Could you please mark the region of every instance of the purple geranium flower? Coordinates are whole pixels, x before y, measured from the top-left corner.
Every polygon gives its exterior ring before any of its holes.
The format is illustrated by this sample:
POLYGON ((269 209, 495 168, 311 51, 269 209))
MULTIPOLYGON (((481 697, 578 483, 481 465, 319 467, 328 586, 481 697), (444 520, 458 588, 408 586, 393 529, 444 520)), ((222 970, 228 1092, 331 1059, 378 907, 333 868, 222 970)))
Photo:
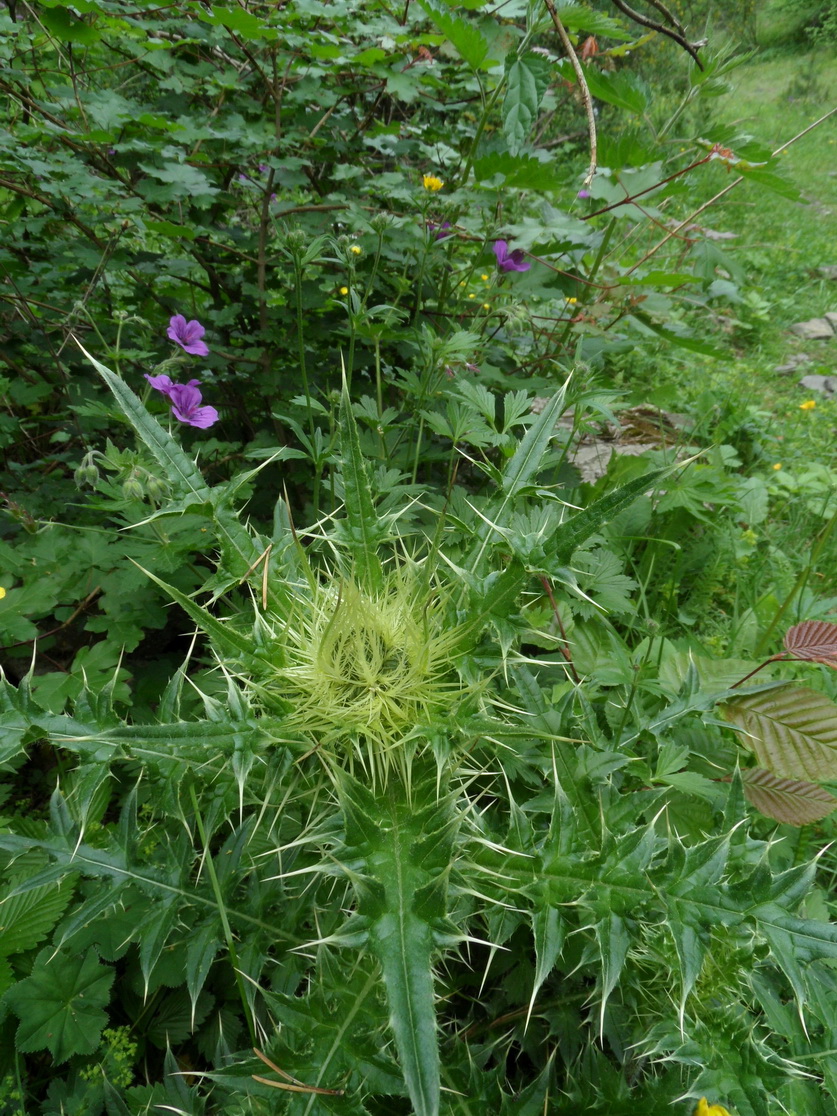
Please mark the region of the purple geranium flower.
POLYGON ((433 222, 427 221, 427 229, 431 234, 435 234, 435 240, 439 241, 448 237, 453 234, 449 231, 452 227, 451 222, 443 222, 440 226, 433 222))
MULTIPOLYGON (((144 374, 151 387, 167 396, 171 396, 171 389, 179 385, 174 384, 168 375, 162 374, 155 376, 144 374)), ((200 385, 201 381, 193 379, 189 381, 187 386, 196 387, 200 385)))
POLYGON ((196 320, 191 320, 187 322, 184 316, 178 314, 171 317, 167 333, 168 338, 180 346, 186 352, 193 355, 204 356, 208 355, 209 351, 208 347, 202 339, 206 329, 196 320))
POLYGON ((218 412, 213 406, 202 405, 202 396, 195 381, 185 385, 173 384, 168 393, 172 408, 172 412, 179 421, 198 428, 207 428, 215 423, 218 419, 218 412))
POLYGON ((509 253, 508 244, 505 240, 497 240, 492 247, 500 270, 506 272, 514 271, 519 272, 529 270, 531 266, 530 262, 526 261, 524 251, 520 248, 509 253))
POLYGON ((577 196, 580 199, 587 199, 591 197, 590 191, 586 189, 582 189, 578 191, 577 196))

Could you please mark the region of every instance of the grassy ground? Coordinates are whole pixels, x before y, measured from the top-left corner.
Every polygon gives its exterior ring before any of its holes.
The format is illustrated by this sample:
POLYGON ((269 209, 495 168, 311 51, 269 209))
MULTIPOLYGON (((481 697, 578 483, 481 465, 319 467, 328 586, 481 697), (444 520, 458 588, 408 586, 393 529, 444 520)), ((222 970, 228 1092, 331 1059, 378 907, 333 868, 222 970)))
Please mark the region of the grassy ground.
MULTIPOLYGON (((799 188, 805 201, 795 202, 746 180, 700 220, 708 226, 737 235, 723 246, 746 276, 742 303, 718 308, 718 320, 724 329, 733 359, 721 362, 668 351, 665 379, 672 384, 672 397, 661 404, 696 404, 698 399, 715 397, 717 412, 727 416, 715 436, 727 437, 735 423, 749 424, 755 433, 764 471, 781 460, 785 467, 816 460, 837 471, 837 402, 798 385, 799 378, 810 373, 837 375, 837 337, 829 341, 803 341, 788 330, 795 323, 837 310, 837 280, 825 278, 818 268, 837 264, 837 113, 791 145, 781 157, 784 175, 799 188), (812 361, 791 375, 774 370, 793 355, 805 353, 812 361), (815 398, 816 409, 800 412, 800 403, 815 398)), ((715 119, 734 125, 775 151, 837 105, 837 55, 814 49, 807 53, 757 57, 729 75, 735 92, 716 102, 715 119)), ((718 190, 728 183, 728 172, 715 168, 718 190)))

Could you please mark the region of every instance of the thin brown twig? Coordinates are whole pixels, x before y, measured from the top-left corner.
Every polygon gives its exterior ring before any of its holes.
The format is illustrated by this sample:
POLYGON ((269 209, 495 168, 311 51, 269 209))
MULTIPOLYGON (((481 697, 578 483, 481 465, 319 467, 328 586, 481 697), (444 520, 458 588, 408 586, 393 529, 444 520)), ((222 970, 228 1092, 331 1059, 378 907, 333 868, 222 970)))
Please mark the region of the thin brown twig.
MULTIPOLYGON (((686 227, 694 222, 696 218, 742 182, 746 176, 741 175, 726 187, 704 203, 674 228, 636 263, 629 268, 625 275, 629 275, 653 256, 671 239, 675 237, 686 227)), ((837 107, 834 107, 774 151, 771 156, 776 156, 836 113, 837 107)))
MULTIPOLYGON (((698 67, 703 71, 704 67, 699 57, 697 51, 706 44, 706 40, 697 41, 693 43, 688 41, 683 34, 669 26, 649 18, 631 8, 624 0, 612 0, 615 7, 635 22, 659 33, 671 39, 679 45, 690 55, 698 67)), ((671 15, 662 4, 649 0, 657 10, 665 13, 667 17, 671 19, 671 15)))
POLYGON ((78 606, 68 619, 56 627, 29 639, 19 641, 0 647, 0 651, 6 651, 16 647, 29 645, 57 634, 71 625, 74 621, 102 591, 100 586, 96 586, 78 606))
POLYGON ((595 117, 592 99, 581 64, 577 56, 564 26, 552 0, 544 0, 565 51, 570 59, 578 82, 580 94, 584 105, 587 118, 590 153, 590 161, 583 185, 587 186, 592 182, 597 166, 597 137, 595 117))

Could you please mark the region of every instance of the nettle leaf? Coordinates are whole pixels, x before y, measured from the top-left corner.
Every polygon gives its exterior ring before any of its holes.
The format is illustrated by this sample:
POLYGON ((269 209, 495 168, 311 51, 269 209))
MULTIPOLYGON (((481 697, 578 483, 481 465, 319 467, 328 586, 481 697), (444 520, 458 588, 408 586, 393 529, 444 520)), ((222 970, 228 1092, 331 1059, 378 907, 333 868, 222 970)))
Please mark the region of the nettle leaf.
POLYGON ((98 1048, 102 1029, 107 1022, 106 1006, 115 974, 114 970, 100 963, 95 950, 91 948, 84 957, 67 956, 48 947, 39 953, 30 976, 11 988, 7 993, 6 1001, 21 1020, 16 1037, 18 1050, 25 1053, 48 1049, 57 1063, 64 1062, 76 1054, 91 1054, 98 1048))
POLYGON ((489 43, 476 24, 453 14, 450 10, 441 10, 428 0, 419 0, 419 4, 428 16, 444 34, 467 64, 476 70, 485 59, 488 52, 489 43))
POLYGON ((508 59, 506 79, 507 85, 503 108, 503 129, 510 153, 518 155, 526 142, 539 111, 541 102, 550 80, 551 65, 548 59, 529 51, 521 58, 508 59))
POLYGON ((799 826, 820 820, 837 808, 837 799, 821 786, 804 781, 782 778, 758 767, 741 771, 745 796, 750 803, 763 814, 779 822, 799 826))
POLYGON ((821 621, 806 621, 788 629, 784 638, 784 647, 796 659, 821 663, 837 669, 837 624, 821 621))
POLYGON ((790 685, 777 690, 764 691, 734 699, 723 706, 723 715, 739 729, 743 744, 753 751, 760 766, 781 777, 819 782, 837 779, 837 706, 823 694, 808 688, 790 685))

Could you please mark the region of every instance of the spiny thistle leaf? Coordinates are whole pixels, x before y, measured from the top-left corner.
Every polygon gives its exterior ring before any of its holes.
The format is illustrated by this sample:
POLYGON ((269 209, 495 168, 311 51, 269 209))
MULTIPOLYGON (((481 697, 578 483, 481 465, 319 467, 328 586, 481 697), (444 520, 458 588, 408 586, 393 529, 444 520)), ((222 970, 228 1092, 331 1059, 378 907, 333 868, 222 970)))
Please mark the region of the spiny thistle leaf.
POLYGON ((374 796, 356 780, 343 776, 338 785, 346 816, 352 819, 347 836, 358 842, 344 854, 354 863, 365 864, 365 879, 374 886, 357 886, 360 913, 369 919, 369 948, 381 966, 390 1014, 390 1023, 407 1087, 417 1116, 437 1116, 440 1102, 439 1059, 432 963, 436 948, 434 930, 446 917, 446 885, 456 827, 450 799, 437 793, 435 773, 414 771, 415 783, 409 788, 390 779, 385 796, 374 796))
POLYGON ((742 743, 754 752, 760 766, 783 778, 819 782, 837 779, 837 706, 823 694, 808 688, 790 685, 774 690, 738 697, 723 706, 724 716, 739 729, 742 743))
POLYGON ((788 629, 784 638, 784 647, 796 659, 821 663, 837 670, 837 624, 821 621, 806 621, 788 629))
POLYGON ((376 513, 365 460, 361 447, 348 389, 344 381, 340 405, 340 443, 345 504, 347 521, 341 534, 353 557, 353 572, 358 582, 372 592, 382 589, 383 578, 378 549, 383 537, 383 527, 376 513))
POLYGON ((837 807, 837 799, 821 786, 808 782, 780 777, 759 767, 741 771, 745 796, 751 804, 763 814, 779 822, 797 826, 808 824, 826 817, 837 807))

